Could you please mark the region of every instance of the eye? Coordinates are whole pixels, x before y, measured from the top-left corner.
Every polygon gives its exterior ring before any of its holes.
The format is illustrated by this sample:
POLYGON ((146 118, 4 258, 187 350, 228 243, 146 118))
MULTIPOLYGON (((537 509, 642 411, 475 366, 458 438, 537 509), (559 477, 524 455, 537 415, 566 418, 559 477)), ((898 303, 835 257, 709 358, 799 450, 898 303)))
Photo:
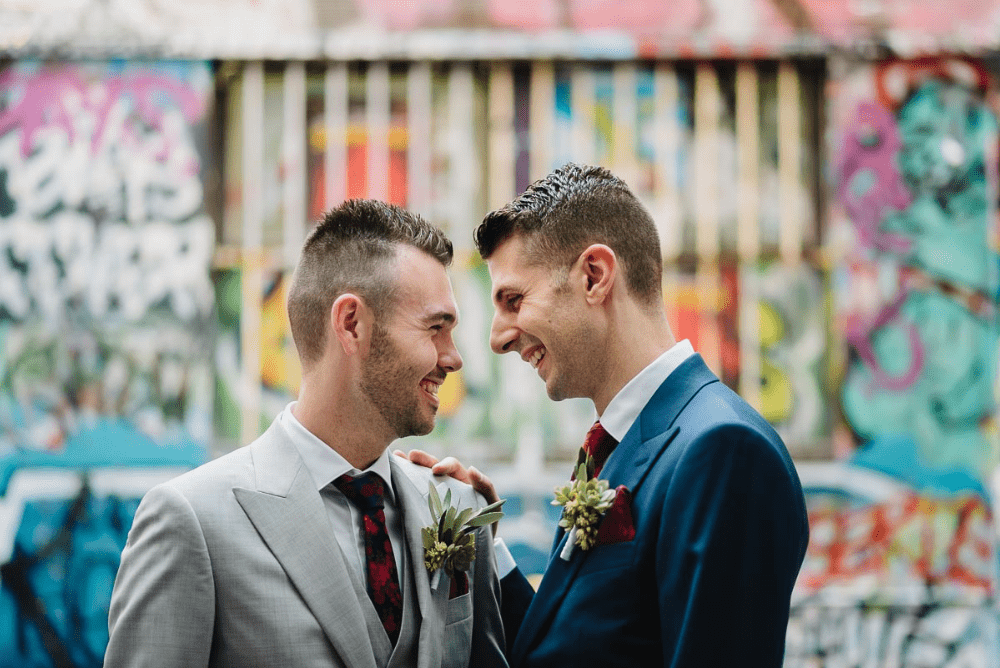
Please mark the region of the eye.
POLYGON ((507 309, 513 311, 517 310, 523 296, 519 294, 513 294, 506 297, 505 301, 505 305, 507 309))

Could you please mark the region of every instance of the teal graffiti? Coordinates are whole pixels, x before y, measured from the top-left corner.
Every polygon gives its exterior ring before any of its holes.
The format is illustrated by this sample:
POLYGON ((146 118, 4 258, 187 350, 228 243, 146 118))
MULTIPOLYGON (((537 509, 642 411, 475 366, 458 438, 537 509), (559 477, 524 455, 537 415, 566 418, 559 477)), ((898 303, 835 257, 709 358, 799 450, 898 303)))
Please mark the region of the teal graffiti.
POLYGON ((997 141, 997 119, 973 90, 954 83, 932 78, 916 88, 894 115, 873 105, 866 106, 869 125, 850 133, 838 194, 858 231, 859 257, 873 258, 891 268, 897 282, 874 311, 854 317, 846 333, 853 354, 842 390, 843 410, 848 422, 866 444, 854 463, 893 474, 918 488, 951 493, 966 489, 986 493, 981 483, 988 471, 990 450, 982 427, 995 411, 993 392, 1000 332, 991 295, 996 295, 998 258, 988 241, 989 198, 997 195, 986 168, 997 141))

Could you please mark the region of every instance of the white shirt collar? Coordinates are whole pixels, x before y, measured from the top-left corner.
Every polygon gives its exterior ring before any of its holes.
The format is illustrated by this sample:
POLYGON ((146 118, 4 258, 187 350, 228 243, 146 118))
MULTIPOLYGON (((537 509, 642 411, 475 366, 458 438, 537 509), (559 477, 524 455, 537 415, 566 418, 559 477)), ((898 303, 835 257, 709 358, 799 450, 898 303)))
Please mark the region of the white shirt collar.
POLYGON ((675 369, 694 353, 692 345, 686 339, 676 343, 631 379, 615 396, 600 417, 600 421, 606 432, 620 442, 624 437, 641 412, 660 386, 675 369))
POLYGON ((354 467, 341 455, 304 427, 293 414, 292 409, 297 402, 290 402, 278 417, 279 422, 298 451, 313 480, 316 489, 321 490, 343 474, 349 474, 355 477, 363 473, 372 472, 382 478, 391 502, 395 501, 392 483, 388 447, 372 465, 363 471, 354 467))

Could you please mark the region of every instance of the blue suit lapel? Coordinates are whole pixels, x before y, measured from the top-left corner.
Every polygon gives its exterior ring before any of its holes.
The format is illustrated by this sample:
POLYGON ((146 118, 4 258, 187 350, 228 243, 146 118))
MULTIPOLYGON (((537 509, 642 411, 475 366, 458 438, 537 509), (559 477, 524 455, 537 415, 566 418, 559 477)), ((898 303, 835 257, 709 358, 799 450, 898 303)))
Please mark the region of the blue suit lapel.
MULTIPOLYGON (((622 485, 628 486, 634 497, 654 462, 681 430, 673 425, 679 414, 701 388, 719 380, 708 368, 698 353, 684 361, 660 386, 608 460, 600 477, 606 479, 612 488, 622 485)), ((582 550, 575 549, 569 562, 563 560, 559 555, 566 540, 566 532, 560 528, 557 532, 553 548, 544 576, 523 620, 512 651, 511 666, 520 665, 543 631, 547 628, 570 587, 576 574, 586 557, 582 550)))
POLYGON ((609 458, 600 476, 607 480, 612 488, 623 484, 635 493, 661 451, 679 432, 679 427, 674 427, 677 418, 689 402, 704 386, 719 380, 705 364, 700 354, 696 353, 683 362, 659 387, 628 432, 609 458))

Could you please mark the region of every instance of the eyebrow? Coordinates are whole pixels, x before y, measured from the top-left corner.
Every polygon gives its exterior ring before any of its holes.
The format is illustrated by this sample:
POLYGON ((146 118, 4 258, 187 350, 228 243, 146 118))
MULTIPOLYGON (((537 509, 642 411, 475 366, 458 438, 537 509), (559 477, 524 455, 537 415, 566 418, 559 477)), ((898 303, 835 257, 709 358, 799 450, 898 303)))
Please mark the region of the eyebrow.
POLYGON ((450 324, 454 324, 457 320, 455 314, 447 311, 441 311, 426 315, 423 319, 426 323, 444 322, 450 324))

